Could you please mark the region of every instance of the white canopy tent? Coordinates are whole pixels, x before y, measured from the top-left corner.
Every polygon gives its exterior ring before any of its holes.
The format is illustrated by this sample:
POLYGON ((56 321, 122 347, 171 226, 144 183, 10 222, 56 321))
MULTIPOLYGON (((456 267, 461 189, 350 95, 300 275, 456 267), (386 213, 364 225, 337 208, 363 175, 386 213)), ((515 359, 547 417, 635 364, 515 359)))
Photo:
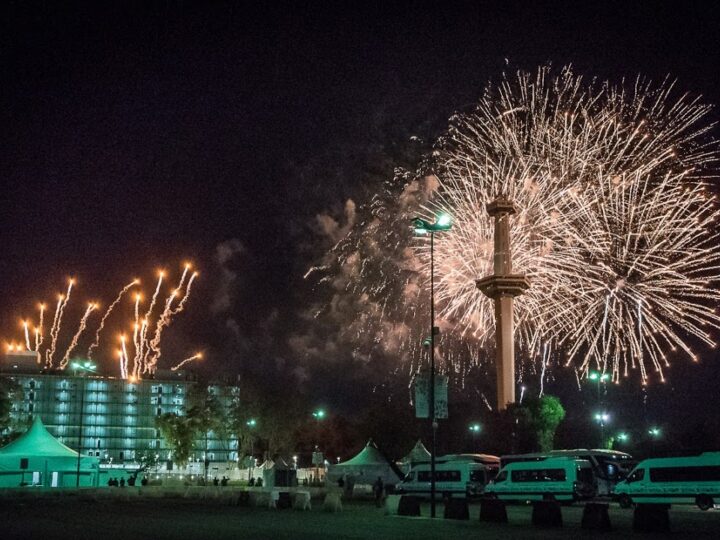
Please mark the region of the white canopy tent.
POLYGON ((431 457, 430 453, 424 445, 421 440, 418 440, 414 447, 410 451, 400 462, 403 472, 408 473, 410 470, 416 463, 429 461, 431 457))
MULTIPOLYGON (((75 487, 77 479, 78 453, 60 442, 47 431, 40 418, 36 417, 30 429, 14 441, 0 449, 0 487, 17 487, 24 483, 42 485, 46 487, 75 487)), ((99 462, 98 458, 81 455, 79 476, 80 486, 98 486, 99 462)))
POLYGON ((331 465, 328 469, 327 477, 330 482, 337 482, 341 477, 350 478, 354 484, 373 484, 379 476, 385 484, 394 485, 401 479, 396 467, 383 455, 371 438, 366 445, 357 455, 350 459, 335 465, 331 465))

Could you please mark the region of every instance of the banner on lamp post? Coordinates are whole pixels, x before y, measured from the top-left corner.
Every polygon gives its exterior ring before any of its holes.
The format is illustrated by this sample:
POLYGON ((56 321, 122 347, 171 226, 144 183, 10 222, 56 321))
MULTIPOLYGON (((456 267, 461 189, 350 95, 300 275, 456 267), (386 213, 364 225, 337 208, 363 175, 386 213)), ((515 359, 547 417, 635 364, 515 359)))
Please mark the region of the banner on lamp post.
MULTIPOLYGON (((430 376, 428 372, 424 371, 417 375, 415 382, 415 406, 417 418, 429 418, 430 401, 429 382, 430 376)), ((448 419, 448 377, 444 375, 435 374, 435 419, 448 419)))

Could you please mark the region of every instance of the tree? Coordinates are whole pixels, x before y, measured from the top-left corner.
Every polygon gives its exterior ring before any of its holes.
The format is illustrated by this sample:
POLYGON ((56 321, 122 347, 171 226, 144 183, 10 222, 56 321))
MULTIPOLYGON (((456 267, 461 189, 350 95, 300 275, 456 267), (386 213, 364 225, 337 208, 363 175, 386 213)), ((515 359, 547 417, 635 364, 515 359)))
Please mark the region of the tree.
POLYGON ((172 450, 173 461, 181 466, 185 466, 191 457, 193 449, 194 441, 199 431, 199 424, 195 418, 188 416, 180 416, 174 413, 166 413, 156 418, 156 424, 168 445, 172 450))
POLYGON ((0 381, 0 446, 3 446, 17 437, 23 428, 29 427, 29 417, 19 421, 13 421, 11 414, 13 402, 22 398, 22 388, 16 381, 3 377, 0 381))
POLYGON ((525 406, 529 413, 529 425, 536 437, 537 445, 542 452, 547 452, 553 449, 554 437, 558 426, 565 416, 565 411, 560 401, 556 396, 546 395, 540 398, 528 399, 525 406))

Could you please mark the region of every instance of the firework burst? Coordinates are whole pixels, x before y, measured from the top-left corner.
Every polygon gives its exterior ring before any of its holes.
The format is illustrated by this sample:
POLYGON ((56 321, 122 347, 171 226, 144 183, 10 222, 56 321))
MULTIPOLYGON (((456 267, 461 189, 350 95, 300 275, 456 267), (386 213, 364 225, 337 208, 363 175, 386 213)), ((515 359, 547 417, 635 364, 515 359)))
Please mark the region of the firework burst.
MULTIPOLYGON (((491 273, 493 229, 484 207, 497 196, 512 197, 518 209, 511 228, 515 271, 528 275, 532 285, 515 303, 521 354, 538 361, 547 356, 547 346, 563 351, 566 365, 574 364, 584 373, 592 366, 610 374, 616 382, 636 369, 645 383, 651 368, 662 381, 669 351, 680 349, 696 360, 689 338, 714 346, 709 329, 719 327, 720 319, 712 309, 720 299, 720 291, 709 287, 718 277, 717 233, 713 230, 719 212, 709 191, 710 167, 716 160, 715 144, 706 137, 710 127, 702 122, 709 108, 685 96, 672 98, 672 83, 655 86, 639 78, 630 88, 584 82, 567 68, 556 76, 546 66, 533 75, 522 72, 487 90, 473 112, 453 117, 448 133, 440 142, 434 164, 441 180, 436 194, 424 208, 430 215, 444 209, 455 217, 454 230, 436 239, 437 296, 442 315, 459 333, 484 343, 494 330, 492 303, 476 290, 474 280, 491 273)), ((417 248, 422 259, 427 259, 424 245, 417 248)))

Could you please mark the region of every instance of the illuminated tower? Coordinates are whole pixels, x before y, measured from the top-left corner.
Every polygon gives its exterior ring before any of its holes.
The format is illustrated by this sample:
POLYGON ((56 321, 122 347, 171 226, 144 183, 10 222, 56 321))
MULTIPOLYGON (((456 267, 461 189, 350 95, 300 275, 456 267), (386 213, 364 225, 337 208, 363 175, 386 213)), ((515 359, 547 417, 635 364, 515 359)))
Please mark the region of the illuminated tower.
POLYGON ((512 259, 510 239, 510 216, 516 212, 513 201, 502 198, 498 198, 488 204, 487 209, 490 216, 494 217, 494 273, 477 281, 477 286, 483 294, 494 300, 495 310, 495 321, 497 388, 498 410, 504 410, 508 404, 515 402, 514 317, 514 297, 523 293, 530 285, 525 275, 512 273, 512 259))

